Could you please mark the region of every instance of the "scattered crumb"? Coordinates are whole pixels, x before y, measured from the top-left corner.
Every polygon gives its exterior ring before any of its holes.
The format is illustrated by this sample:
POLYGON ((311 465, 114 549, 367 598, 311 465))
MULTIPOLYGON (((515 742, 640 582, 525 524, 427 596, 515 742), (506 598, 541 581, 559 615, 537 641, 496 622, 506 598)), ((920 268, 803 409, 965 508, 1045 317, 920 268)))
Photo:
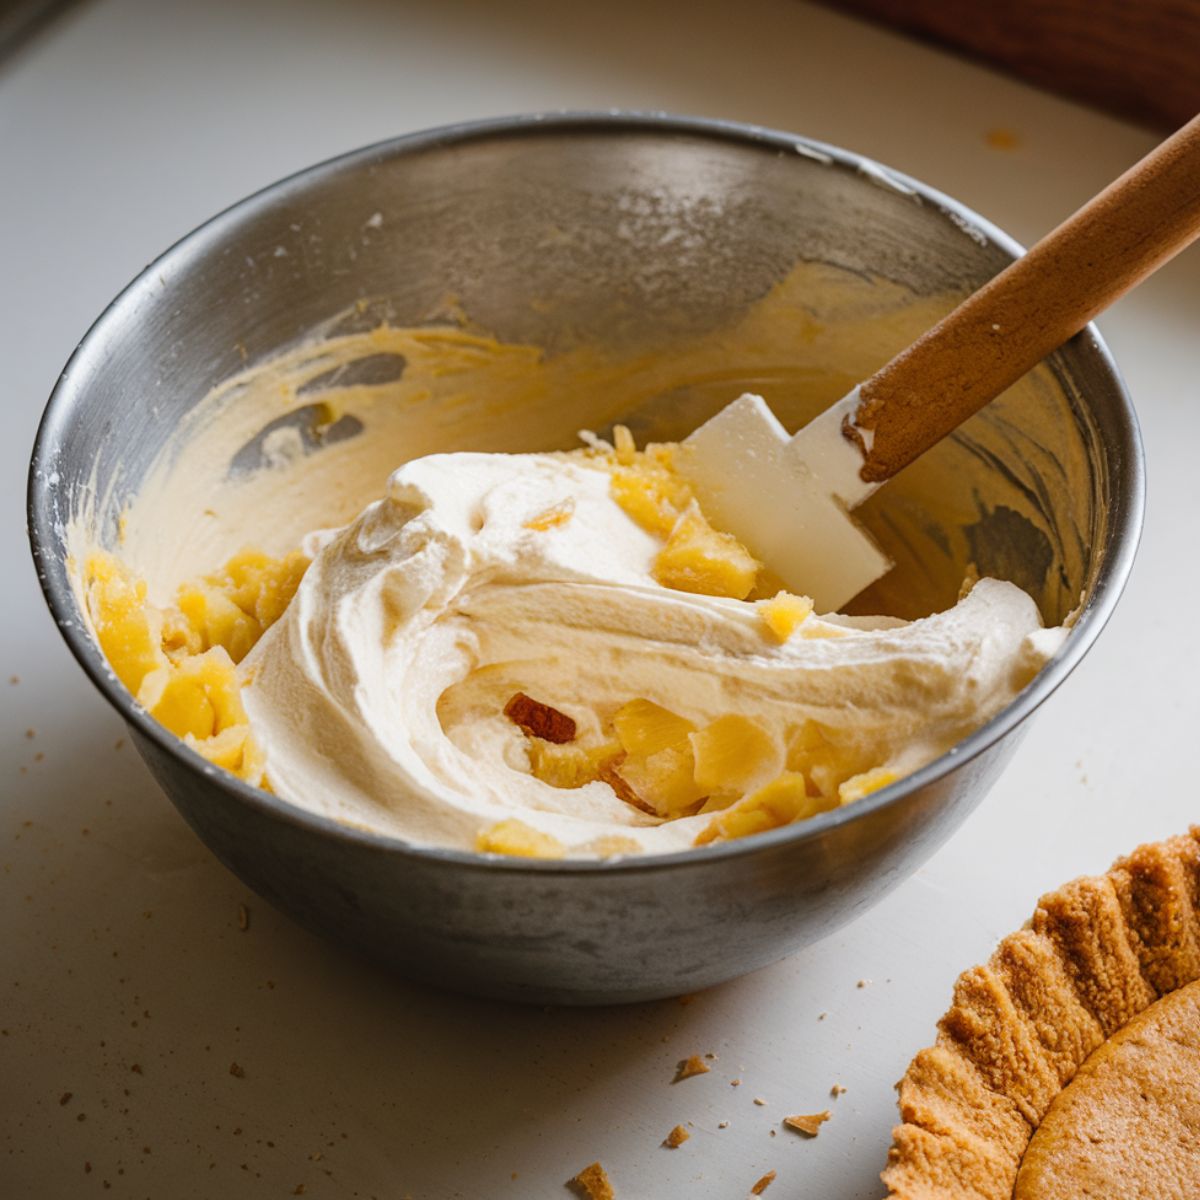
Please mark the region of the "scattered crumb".
POLYGON ((751 1189, 751 1194, 757 1196, 762 1195, 776 1178, 776 1172, 772 1169, 759 1179, 751 1189))
POLYGON ((729 1127, 730 1121, 722 1121, 718 1123, 717 1129, 725 1129, 729 1127))
POLYGON ((69 1091, 62 1093, 59 1102, 60 1106, 64 1106, 68 1104, 72 1098, 73 1093, 69 1091))
POLYGON ((1004 127, 996 127, 986 130, 983 136, 986 144, 991 149, 1002 151, 1011 151, 1017 149, 1021 144, 1019 135, 1011 129, 1004 127))
POLYGON ((123 747, 125 743, 125 738, 117 738, 113 745, 113 750, 120 751, 123 747))
POLYGON ((856 983, 857 988, 862 989, 868 986, 872 981, 866 978, 858 980, 857 985, 856 983))
POLYGON ((229 1074, 234 1077, 239 1079, 244 1078, 245 1073, 243 1068, 236 1062, 231 1062, 229 1069, 229 1074))
POLYGON ((574 1187, 579 1194, 589 1200, 615 1200, 615 1194, 607 1175, 601 1164, 597 1161, 587 1167, 569 1182, 569 1186, 574 1187))
POLYGON ((248 907, 244 904, 238 904, 237 921, 239 930, 243 932, 249 931, 250 923, 250 913, 248 907))
POLYGON ((711 1068, 699 1055, 691 1055, 677 1065, 676 1075, 672 1082, 676 1083, 691 1077, 709 1072, 711 1068))
POLYGON ((676 1125, 668 1134, 661 1145, 671 1149, 675 1149, 679 1147, 691 1137, 690 1133, 681 1125, 676 1125))
POLYGON ((40 762, 44 761, 45 756, 44 752, 39 752, 35 754, 34 759, 35 762, 40 762))
POLYGON ((730 1086, 735 1087, 741 1086, 742 1082, 741 1078, 736 1078, 730 1081, 730 1086))
POLYGON ((827 1110, 818 1113, 788 1116, 784 1120, 784 1125, 797 1131, 809 1137, 816 1137, 822 1124, 830 1119, 831 1113, 827 1110))
POLYGON ((19 675, 14 674, 9 677, 9 684, 14 686, 19 684, 21 682, 19 675))
POLYGON ((754 1097, 753 1103, 757 1106, 766 1106, 767 1103, 765 1099, 760 1097, 754 1097))
POLYGON ((830 1093, 835 1099, 846 1093, 847 1088, 839 1083, 835 1083, 830 1089, 830 1093))
POLYGON ((133 1063, 130 1068, 131 1072, 139 1075, 143 1074, 143 1071, 141 1065, 137 1063, 133 1063))
POLYGON ((827 1018, 828 1014, 827 1012, 821 1012, 818 1016, 818 1021, 823 1021, 827 1018))
POLYGON ((36 730, 33 728, 27 728, 25 732, 25 737, 28 739, 32 739, 36 737, 36 730))
POLYGON ((776 1136, 777 1132, 773 1127, 769 1131, 769 1136, 773 1138, 776 1136))

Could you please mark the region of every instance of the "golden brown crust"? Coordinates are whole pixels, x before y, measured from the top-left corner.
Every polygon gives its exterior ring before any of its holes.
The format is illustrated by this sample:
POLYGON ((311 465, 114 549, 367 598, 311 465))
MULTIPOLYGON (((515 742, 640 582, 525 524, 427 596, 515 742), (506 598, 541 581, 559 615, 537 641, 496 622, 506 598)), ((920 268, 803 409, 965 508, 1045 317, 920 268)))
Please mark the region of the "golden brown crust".
POLYGON ((1200 1119, 1200 984, 1198 980, 1171 991, 1134 1019, 1096 1051, 1051 1106, 1025 1152, 1017 1178, 1014 1200, 1085 1200, 1106 1197, 1154 1196, 1158 1200, 1193 1200, 1200 1192, 1200 1155, 1196 1151, 1200 1119))
POLYGON ((1200 825, 1186 835, 1137 849, 1102 876, 1079 879, 1042 897, 1028 926, 1004 939, 986 965, 966 970, 956 983, 952 1005, 940 1022, 936 1047, 918 1053, 898 1086, 901 1119, 883 1176, 890 1195, 905 1200, 1010 1200, 1029 1139, 1065 1086, 1098 1047, 1158 999, 1200 977, 1200 825))

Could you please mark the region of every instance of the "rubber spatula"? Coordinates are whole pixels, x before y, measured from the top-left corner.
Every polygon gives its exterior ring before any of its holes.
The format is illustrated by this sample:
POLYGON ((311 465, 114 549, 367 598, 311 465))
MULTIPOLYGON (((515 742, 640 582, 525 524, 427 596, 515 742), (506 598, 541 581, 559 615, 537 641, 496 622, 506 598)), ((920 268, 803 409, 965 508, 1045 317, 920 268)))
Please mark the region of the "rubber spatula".
POLYGON ((965 421, 1129 290, 1200 235, 1200 116, 1196 117, 849 394, 790 438, 761 397, 747 394, 734 401, 686 439, 676 466, 693 484, 713 525, 735 535, 792 590, 810 596, 819 612, 836 611, 891 568, 890 560, 848 514, 877 488, 965 421))

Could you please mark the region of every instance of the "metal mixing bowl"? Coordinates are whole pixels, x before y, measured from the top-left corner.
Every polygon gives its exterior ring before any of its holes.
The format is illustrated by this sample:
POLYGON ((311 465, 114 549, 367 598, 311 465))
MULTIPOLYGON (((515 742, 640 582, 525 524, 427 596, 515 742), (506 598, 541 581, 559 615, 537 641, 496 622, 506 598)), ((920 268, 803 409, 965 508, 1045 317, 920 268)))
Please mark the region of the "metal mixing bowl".
MULTIPOLYGON (((635 347, 648 337, 685 337, 725 325, 800 260, 815 260, 902 283, 917 295, 970 290, 1002 268, 1020 248, 979 216, 923 185, 840 149, 757 128, 658 116, 605 114, 523 118, 456 126, 369 147, 279 182, 208 222, 148 267, 99 318, 69 362, 49 402, 34 449, 29 492, 30 542, 48 603, 73 654, 123 719, 157 780, 197 834, 248 886, 307 926, 386 961, 410 977, 496 997, 581 1004, 637 1000, 697 990, 760 967, 822 937, 876 902, 928 858, 977 804, 1014 750, 1023 723, 1080 660, 1109 616, 1131 567, 1143 509, 1142 455, 1134 415, 1119 376, 1094 329, 1077 336, 1043 367, 1042 399, 1015 399, 1003 424, 987 417, 956 445, 1046 517, 1040 534, 1008 504, 989 504, 967 531, 973 558, 1031 589, 1052 622, 1087 595, 1066 646, 1006 710, 932 765, 853 805, 759 837, 680 854, 610 862, 498 860, 450 850, 419 848, 312 816, 214 769, 141 711, 104 664, 72 582, 64 531, 75 521, 97 545, 116 545, 118 514, 189 413, 213 385, 348 312, 417 322, 451 292, 476 322, 498 334, 554 349, 570 336, 635 347), (1046 402, 1056 396, 1055 445, 1022 444, 1013 423, 1046 402), (380 236, 364 254, 364 222, 380 236)), ((888 537, 886 489, 878 529, 888 537)))

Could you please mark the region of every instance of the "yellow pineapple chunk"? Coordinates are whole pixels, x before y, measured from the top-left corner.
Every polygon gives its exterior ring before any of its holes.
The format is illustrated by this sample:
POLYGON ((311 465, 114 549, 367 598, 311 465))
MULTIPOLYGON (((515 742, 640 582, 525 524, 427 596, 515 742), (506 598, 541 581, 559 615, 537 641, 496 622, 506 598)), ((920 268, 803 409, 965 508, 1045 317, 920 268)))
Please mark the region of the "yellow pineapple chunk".
POLYGON ((860 799, 896 781, 899 777, 896 772, 884 767, 877 767, 852 777, 841 784, 838 789, 838 796, 841 804, 847 804, 860 799))
POLYGON ((199 739, 189 734, 184 736, 185 743, 215 765, 236 774, 240 772, 242 765, 247 742, 250 736, 249 726, 244 724, 230 727, 208 738, 199 739))
POLYGON ((556 744, 537 737, 529 739, 528 747, 531 773, 534 777, 556 788, 575 789, 599 779, 601 765, 621 753, 621 745, 611 741, 588 750, 576 743, 556 744))
POLYGON ((87 607, 101 648, 112 670, 131 693, 136 695, 146 674, 166 666, 167 660, 161 646, 162 618, 147 602, 145 582, 136 579, 113 557, 103 552, 89 555, 85 565, 85 591, 87 607))
POLYGON ((663 586, 686 592, 743 599, 754 589, 759 564, 733 535, 714 531, 697 506, 693 505, 677 521, 664 547, 655 560, 653 576, 663 586))
POLYGON ((857 773, 862 765, 860 757, 852 749, 836 744, 816 721, 806 720, 802 726, 793 733, 788 747, 787 766, 790 770, 802 771, 820 794, 828 798, 837 798, 841 784, 857 773))
POLYGON ((697 836, 695 845, 704 845, 719 839, 726 840, 748 836, 806 819, 834 806, 827 799, 810 796, 804 775, 799 772, 785 771, 768 784, 747 796, 714 818, 697 836))
POLYGON ((555 837, 537 830, 515 818, 508 818, 479 833, 476 839, 476 849, 481 852, 532 858, 562 858, 565 854, 565 846, 555 837))
POLYGON ((610 491, 614 500, 635 522, 648 532, 664 538, 668 537, 682 514, 692 501, 692 493, 688 484, 665 468, 630 466, 618 467, 612 471, 610 491))
POLYGON ((293 552, 277 560, 259 551, 246 549, 229 559, 220 570, 193 582, 181 585, 176 599, 180 611, 199 636, 201 649, 223 645, 235 662, 241 661, 269 626, 281 616, 294 595, 310 560, 300 552, 293 552))
POLYGON ((145 677, 137 695, 138 702, 159 722, 178 736, 206 739, 233 726, 246 724, 247 719, 240 699, 239 686, 233 662, 224 648, 216 647, 202 654, 159 668, 145 677))
POLYGON ((182 657, 201 653, 204 647, 200 633, 186 616, 176 608, 171 608, 162 611, 162 625, 161 640, 163 649, 169 657, 176 661, 182 657))
POLYGON ((783 748, 760 726, 750 719, 739 714, 728 714, 717 719, 690 738, 695 758, 695 777, 697 785, 707 793, 742 794, 770 779, 784 767, 783 748))
POLYGON ((201 647, 206 648, 219 646, 225 649, 235 663, 241 661, 261 636, 262 628, 256 619, 242 610, 227 593, 205 581, 200 581, 179 587, 176 598, 179 610, 199 636, 201 647))
POLYGON ((626 703, 613 717, 614 728, 621 745, 628 754, 646 756, 670 747, 681 745, 696 728, 692 722, 651 701, 640 698, 626 703))
POLYGON ((704 799, 705 791, 696 784, 694 773, 694 755, 687 740, 645 756, 629 755, 615 767, 615 771, 642 801, 651 806, 658 815, 668 818, 673 818, 681 815, 704 799))
POLYGON ((758 611, 768 630, 779 643, 785 643, 800 625, 804 623, 813 612, 813 602, 809 597, 796 595, 785 591, 779 591, 773 598, 757 602, 758 611))

